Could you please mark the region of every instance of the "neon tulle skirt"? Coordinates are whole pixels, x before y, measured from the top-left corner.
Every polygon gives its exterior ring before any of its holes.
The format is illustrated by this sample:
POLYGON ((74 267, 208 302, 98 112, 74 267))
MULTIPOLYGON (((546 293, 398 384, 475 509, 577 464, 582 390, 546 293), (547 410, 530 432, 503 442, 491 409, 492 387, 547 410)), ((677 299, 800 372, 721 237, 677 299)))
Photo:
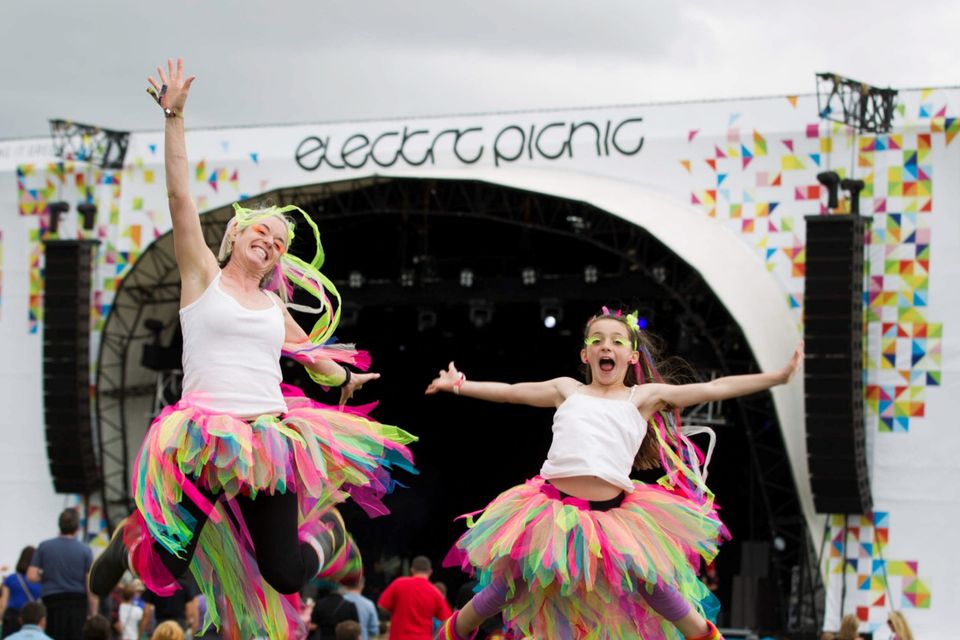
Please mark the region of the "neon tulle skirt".
POLYGON ((676 589, 698 612, 712 619, 718 610, 715 599, 698 577, 699 560, 712 560, 717 553, 720 540, 728 535, 711 504, 699 504, 660 487, 637 482, 634 491, 624 495, 621 505, 606 511, 589 510, 589 502, 564 497, 542 478, 536 477, 499 495, 485 509, 456 544, 446 562, 458 562, 462 568, 477 575, 480 589, 495 582, 506 582, 508 603, 503 610, 504 620, 521 633, 539 639, 607 638, 614 639, 683 638, 673 625, 654 612, 638 592, 656 586, 676 589))
POLYGON ((282 596, 263 579, 257 566, 252 542, 234 498, 242 495, 256 500, 257 495, 296 492, 298 507, 298 528, 301 541, 323 532, 322 515, 337 504, 351 497, 372 516, 388 513, 380 499, 395 487, 389 473, 398 468, 416 473, 407 445, 417 439, 403 430, 373 421, 367 414, 372 407, 335 407, 314 402, 293 386, 282 385, 288 411, 282 416, 262 416, 252 421, 202 410, 190 396, 167 408, 152 423, 136 461, 133 476, 133 490, 137 511, 125 526, 124 536, 134 569, 150 590, 164 596, 176 590, 175 580, 164 565, 151 540, 175 556, 185 557, 198 521, 186 507, 186 497, 210 518, 201 530, 189 567, 207 600, 207 611, 203 626, 217 625, 224 637, 296 637, 300 623, 296 596, 282 596))

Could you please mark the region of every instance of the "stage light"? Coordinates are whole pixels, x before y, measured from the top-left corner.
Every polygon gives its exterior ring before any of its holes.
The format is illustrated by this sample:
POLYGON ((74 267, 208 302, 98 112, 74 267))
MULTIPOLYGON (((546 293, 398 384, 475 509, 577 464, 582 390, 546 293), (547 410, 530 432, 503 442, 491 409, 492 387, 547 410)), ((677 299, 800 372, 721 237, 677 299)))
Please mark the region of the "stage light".
POLYGON ((590 225, 583 217, 576 215, 566 215, 566 220, 574 232, 580 233, 588 229, 590 225))
POLYGON ((151 342, 143 344, 141 355, 141 365, 148 369, 158 372, 174 370, 180 366, 179 350, 170 345, 164 345, 162 341, 162 333, 164 329, 163 321, 153 318, 146 318, 143 323, 144 328, 148 330, 152 337, 151 342))
POLYGON ((77 210, 82 219, 82 228, 87 231, 92 231, 94 228, 96 220, 97 208, 95 204, 88 202, 77 204, 77 210))
POLYGON ((60 216, 68 211, 69 211, 70 206, 67 202, 59 201, 55 201, 47 204, 49 220, 48 228, 51 233, 56 234, 58 231, 60 216))
POLYGON ((406 288, 413 287, 415 283, 415 272, 411 269, 404 269, 401 274, 401 286, 406 288))
POLYGON ((597 282, 598 278, 598 268, 594 265, 588 265, 584 267, 584 282, 588 284, 593 284, 597 282))
POLYGON ((846 178, 840 181, 840 188, 849 194, 850 200, 850 213, 856 215, 860 213, 860 194, 865 187, 865 182, 860 179, 854 179, 846 178))
POLYGON ((357 306, 345 303, 341 309, 341 314, 339 326, 344 328, 354 326, 355 326, 359 323, 360 308, 357 306))
POLYGON ((838 190, 839 192, 840 179, 838 174, 833 171, 826 171, 817 174, 817 181, 827 189, 828 197, 828 202, 827 207, 831 210, 836 209, 839 205, 838 190))
POLYGON ((652 268, 651 273, 652 277, 657 283, 662 284, 664 283, 667 277, 667 270, 663 265, 659 265, 652 268))
POLYGON ((563 310, 560 301, 553 299, 541 300, 540 310, 542 322, 546 328, 551 329, 555 328, 563 319, 563 310))
POLYGON ((349 273, 348 280, 348 286, 353 289, 358 289, 362 287, 364 283, 365 279, 362 273, 359 271, 354 270, 349 273))
POLYGON ((484 327, 492 321, 494 309, 492 303, 485 300, 472 300, 470 304, 468 315, 470 321, 475 327, 480 328, 484 327))
POLYGON ((437 323, 437 315, 434 310, 426 308, 422 308, 418 310, 418 320, 417 324, 418 328, 418 332, 423 332, 435 327, 437 323))
POLYGON ((521 276, 522 284, 526 286, 531 286, 536 284, 537 276, 536 270, 530 267, 522 269, 521 276))
POLYGON ((470 268, 465 268, 460 271, 459 280, 460 285, 464 287, 469 288, 473 286, 474 282, 474 273, 470 268))

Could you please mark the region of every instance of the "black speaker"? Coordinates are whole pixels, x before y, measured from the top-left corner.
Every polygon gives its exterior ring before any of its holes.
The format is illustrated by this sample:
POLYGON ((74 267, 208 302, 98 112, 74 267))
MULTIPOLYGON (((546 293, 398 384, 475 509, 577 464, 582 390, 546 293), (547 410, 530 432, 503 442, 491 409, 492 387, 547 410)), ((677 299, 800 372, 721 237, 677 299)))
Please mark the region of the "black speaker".
POLYGON ((866 463, 864 414, 863 359, 864 251, 866 219, 858 215, 817 215, 806 217, 807 230, 804 317, 805 358, 804 367, 806 423, 806 437, 811 486, 816 510, 820 513, 864 514, 873 508, 866 463))
POLYGON ((43 395, 48 462, 56 493, 89 494, 98 486, 99 474, 94 449, 91 412, 90 337, 92 268, 96 241, 54 240, 45 244, 43 323, 43 395))

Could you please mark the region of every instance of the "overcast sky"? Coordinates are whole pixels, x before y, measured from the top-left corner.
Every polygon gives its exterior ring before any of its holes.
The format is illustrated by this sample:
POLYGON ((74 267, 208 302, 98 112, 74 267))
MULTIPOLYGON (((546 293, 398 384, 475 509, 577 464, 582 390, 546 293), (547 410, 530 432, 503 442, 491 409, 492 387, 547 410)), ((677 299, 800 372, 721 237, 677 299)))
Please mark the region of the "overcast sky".
POLYGON ((814 73, 829 70, 879 86, 899 88, 960 85, 957 26, 960 22, 960 3, 955 0, 916 0, 912 2, 821 0, 782 2, 767 0, 688 1, 608 0, 336 0, 213 0, 189 2, 185 0, 17 0, 4 3, 0 25, 0 138, 46 135, 48 118, 63 118, 118 129, 142 130, 160 128, 159 113, 145 92, 147 74, 169 56, 183 55, 189 72, 198 75, 186 113, 192 127, 328 121, 765 95, 809 93, 815 90, 814 73))

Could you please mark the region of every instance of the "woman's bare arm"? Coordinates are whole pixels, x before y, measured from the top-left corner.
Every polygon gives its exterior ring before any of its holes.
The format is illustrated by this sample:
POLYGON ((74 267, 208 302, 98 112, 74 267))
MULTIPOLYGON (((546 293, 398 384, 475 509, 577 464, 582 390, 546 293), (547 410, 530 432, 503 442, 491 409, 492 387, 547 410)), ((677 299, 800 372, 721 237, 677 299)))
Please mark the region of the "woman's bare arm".
POLYGON ((147 79, 160 97, 161 106, 172 111, 176 116, 165 118, 164 150, 166 185, 173 230, 175 255, 182 282, 181 305, 186 305, 199 297, 216 274, 218 265, 215 257, 206 244, 195 203, 189 191, 189 165, 186 148, 184 122, 184 108, 194 76, 183 79, 183 60, 179 58, 176 63, 168 59, 166 71, 158 65, 157 70, 160 84, 151 77, 147 79))

